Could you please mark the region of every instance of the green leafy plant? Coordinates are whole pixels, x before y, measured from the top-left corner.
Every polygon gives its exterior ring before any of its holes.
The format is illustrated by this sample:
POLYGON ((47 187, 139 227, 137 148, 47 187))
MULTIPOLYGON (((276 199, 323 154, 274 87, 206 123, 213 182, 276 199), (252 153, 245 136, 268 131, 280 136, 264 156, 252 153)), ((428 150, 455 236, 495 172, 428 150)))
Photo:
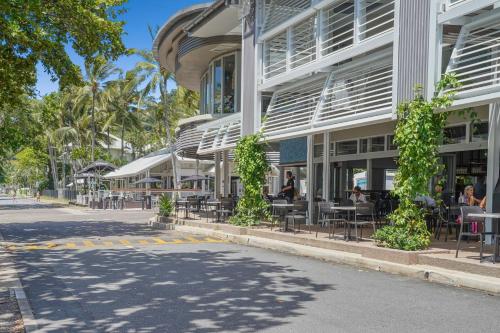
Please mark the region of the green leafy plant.
POLYGON ((161 195, 159 199, 159 214, 164 217, 169 217, 173 210, 173 205, 171 200, 168 196, 164 195, 161 195))
POLYGON ((237 225, 248 226, 259 224, 261 220, 269 218, 268 205, 262 196, 262 189, 265 182, 265 175, 269 170, 269 166, 267 161, 261 132, 255 134, 246 136, 240 139, 235 150, 235 158, 236 168, 243 186, 243 194, 238 203, 237 208, 237 214, 230 218, 230 223, 237 225))
POLYGON ((444 75, 437 85, 435 94, 430 101, 426 101, 422 95, 422 89, 417 86, 414 100, 399 105, 397 111, 397 123, 395 133, 395 141, 399 148, 398 170, 395 179, 395 189, 393 193, 400 201, 399 207, 389 216, 394 225, 384 227, 375 233, 374 238, 380 246, 410 251, 425 249, 430 245, 430 234, 426 227, 425 212, 415 204, 415 198, 420 195, 429 195, 428 185, 431 178, 441 172, 443 167, 439 160, 438 149, 439 145, 442 140, 443 130, 449 114, 442 110, 452 105, 456 89, 461 85, 454 75, 444 75))

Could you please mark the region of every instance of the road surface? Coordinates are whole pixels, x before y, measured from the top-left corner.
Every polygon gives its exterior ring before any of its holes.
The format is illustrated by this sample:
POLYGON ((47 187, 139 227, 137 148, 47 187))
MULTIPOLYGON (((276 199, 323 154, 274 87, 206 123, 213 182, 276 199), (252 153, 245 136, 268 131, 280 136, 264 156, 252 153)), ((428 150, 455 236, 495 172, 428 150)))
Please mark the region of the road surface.
POLYGON ((500 332, 500 297, 478 292, 443 286, 409 278, 370 271, 228 243, 200 236, 168 231, 151 230, 144 225, 151 213, 139 211, 97 211, 75 208, 56 208, 26 200, 18 200, 14 203, 5 197, 0 197, 0 231, 5 239, 5 248, 13 253, 21 279, 41 332, 375 332, 500 332))

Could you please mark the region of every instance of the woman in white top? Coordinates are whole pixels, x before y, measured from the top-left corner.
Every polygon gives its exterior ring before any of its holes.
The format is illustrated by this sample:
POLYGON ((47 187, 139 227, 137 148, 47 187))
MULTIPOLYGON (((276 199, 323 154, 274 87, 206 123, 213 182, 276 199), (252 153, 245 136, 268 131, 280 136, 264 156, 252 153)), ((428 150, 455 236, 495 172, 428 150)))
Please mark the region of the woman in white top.
POLYGON ((361 192, 361 188, 359 186, 355 186, 351 195, 349 198, 353 203, 366 203, 367 201, 365 195, 361 192))

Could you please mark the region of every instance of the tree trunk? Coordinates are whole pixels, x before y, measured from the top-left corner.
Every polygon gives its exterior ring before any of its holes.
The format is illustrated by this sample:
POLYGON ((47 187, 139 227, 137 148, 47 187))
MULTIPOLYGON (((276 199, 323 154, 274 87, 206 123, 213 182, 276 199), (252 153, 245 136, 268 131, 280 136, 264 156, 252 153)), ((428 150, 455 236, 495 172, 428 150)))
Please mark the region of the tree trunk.
POLYGON ((124 141, 125 129, 124 118, 122 118, 121 129, 121 158, 123 161, 124 157, 124 141))
POLYGON ((91 153, 91 161, 93 162, 95 161, 95 157, 94 153, 95 149, 95 138, 96 134, 95 123, 95 118, 94 114, 95 110, 95 89, 96 88, 92 87, 92 105, 91 112, 92 134, 91 153))
POLYGON ((171 136, 169 123, 168 119, 168 115, 169 103, 168 98, 167 79, 165 76, 163 87, 160 86, 160 89, 163 101, 165 105, 164 118, 164 123, 166 134, 166 141, 167 145, 170 149, 171 153, 172 173, 174 181, 174 193, 173 196, 174 199, 178 197, 178 193, 179 192, 175 191, 179 189, 179 185, 177 175, 177 164, 175 152, 173 148, 173 141, 171 136))
POLYGON ((53 186, 54 190, 58 190, 58 183, 59 183, 57 171, 57 163, 56 158, 54 153, 54 149, 52 146, 50 139, 48 137, 47 141, 48 147, 48 151, 51 169, 52 176, 53 182, 53 186))
POLYGON ((110 129, 108 125, 107 132, 107 147, 108 153, 111 157, 110 143, 111 145, 110 133, 110 129))

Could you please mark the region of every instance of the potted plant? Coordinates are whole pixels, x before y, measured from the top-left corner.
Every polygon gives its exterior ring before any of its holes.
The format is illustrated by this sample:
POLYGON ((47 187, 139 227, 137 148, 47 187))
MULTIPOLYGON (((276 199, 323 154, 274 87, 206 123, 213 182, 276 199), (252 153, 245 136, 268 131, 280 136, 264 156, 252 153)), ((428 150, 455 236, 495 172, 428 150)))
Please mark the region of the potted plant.
POLYGON ((167 223, 172 223, 174 219, 170 218, 169 218, 173 211, 173 204, 170 198, 166 195, 162 195, 159 199, 159 209, 158 222, 167 223))

